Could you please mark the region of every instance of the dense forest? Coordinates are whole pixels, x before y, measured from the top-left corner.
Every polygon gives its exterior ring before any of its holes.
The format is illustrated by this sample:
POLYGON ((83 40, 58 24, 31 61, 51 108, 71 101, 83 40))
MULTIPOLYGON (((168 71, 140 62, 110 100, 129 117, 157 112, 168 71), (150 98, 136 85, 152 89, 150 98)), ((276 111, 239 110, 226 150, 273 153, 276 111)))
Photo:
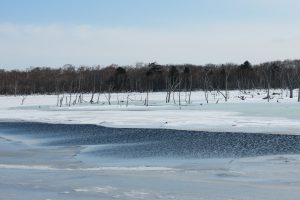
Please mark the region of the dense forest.
MULTIPOLYGON (((144 64, 138 64, 135 66, 121 66, 113 65, 106 67, 95 66, 97 67, 82 66, 77 68, 70 64, 66 65, 61 68, 39 67, 31 68, 23 71, 17 70, 0 70, 0 94, 5 95, 47 94, 76 93, 81 94, 85 93, 136 92, 164 91, 168 92, 201 90, 208 91, 216 90, 223 91, 234 89, 242 90, 249 89, 261 89, 280 88, 292 90, 300 87, 300 60, 287 60, 270 62, 254 65, 247 61, 240 65, 234 64, 224 64, 218 65, 210 64, 202 66, 185 64, 186 65, 160 65, 156 63, 144 64)), ((292 91, 289 95, 293 96, 292 91)))

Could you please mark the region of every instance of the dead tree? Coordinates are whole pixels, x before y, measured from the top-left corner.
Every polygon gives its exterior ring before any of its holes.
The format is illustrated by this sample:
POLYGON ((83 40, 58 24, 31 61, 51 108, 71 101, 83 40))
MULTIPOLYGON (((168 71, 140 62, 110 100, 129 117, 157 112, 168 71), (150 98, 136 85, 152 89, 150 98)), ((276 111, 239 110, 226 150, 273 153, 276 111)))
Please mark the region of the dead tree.
POLYGON ((178 89, 179 87, 178 92, 178 105, 181 106, 181 77, 179 74, 179 80, 178 89))
POLYGON ((298 92, 298 102, 300 102, 300 68, 298 67, 296 72, 297 76, 298 92))
POLYGON ((300 102, 300 84, 298 87, 298 102, 300 102))
POLYGON ((64 93, 63 95, 60 99, 60 105, 58 106, 62 107, 63 102, 64 98, 64 93))
POLYGON ((154 74, 153 70, 150 68, 146 73, 146 80, 147 78, 146 83, 146 97, 144 103, 145 106, 149 106, 149 96, 150 86, 150 82, 152 78, 152 77, 154 74))
POLYGON ((26 98, 26 96, 23 96, 21 103, 21 105, 23 105, 26 98))
POLYGON ((191 100, 192 88, 192 76, 190 68, 187 66, 186 66, 183 71, 183 76, 182 74, 183 78, 185 91, 186 95, 187 93, 189 94, 185 96, 188 96, 188 100, 187 97, 185 100, 187 104, 191 104, 191 100))
POLYGON ((101 84, 100 86, 97 99, 97 104, 99 104, 101 92, 101 84))
POLYGON ((129 101, 129 99, 130 95, 128 93, 126 100, 126 107, 128 107, 129 101))
POLYGON ((72 96, 73 82, 70 83, 69 97, 69 101, 68 106, 71 107, 72 96))
POLYGON ((107 96, 105 93, 105 96, 107 100, 109 105, 111 105, 111 92, 113 88, 113 86, 111 85, 109 85, 107 93, 107 96))
POLYGON ((286 73, 286 77, 288 85, 289 93, 289 98, 293 98, 294 97, 293 93, 294 87, 295 89, 295 84, 297 76, 297 73, 296 75, 295 70, 293 66, 289 66, 289 67, 285 69, 286 73))
POLYGON ((271 98, 270 93, 271 84, 272 76, 272 68, 273 62, 272 64, 268 64, 262 67, 261 69, 263 73, 264 79, 266 84, 267 92, 267 96, 264 98, 262 99, 267 99, 268 101, 269 102, 271 98))
POLYGON ((57 97, 57 108, 59 105, 59 96, 60 98, 59 89, 59 84, 58 80, 56 80, 55 85, 55 89, 57 97))
POLYGON ((57 108, 59 105, 60 96, 58 92, 57 97, 57 108))
POLYGON ((205 99, 208 105, 209 101, 209 92, 208 94, 210 87, 211 89, 211 85, 210 80, 208 75, 210 72, 211 71, 206 71, 206 73, 205 73, 203 78, 204 80, 204 91, 205 99))
POLYGON ((172 92, 173 94, 173 103, 176 104, 175 98, 175 94, 176 90, 181 82, 181 80, 179 78, 179 72, 176 66, 171 66, 169 70, 168 75, 166 79, 166 86, 167 90, 166 103, 169 103, 170 101, 170 97, 172 92))
POLYGON ((95 103, 94 102, 94 95, 96 91, 96 79, 94 74, 93 81, 93 86, 92 95, 90 101, 91 104, 95 103))
POLYGON ((229 64, 222 66, 221 74, 222 73, 224 77, 225 89, 225 94, 222 93, 220 89, 220 92, 223 96, 225 100, 225 102, 227 102, 229 97, 228 86, 228 79, 229 79, 232 68, 232 65, 230 64, 229 64))

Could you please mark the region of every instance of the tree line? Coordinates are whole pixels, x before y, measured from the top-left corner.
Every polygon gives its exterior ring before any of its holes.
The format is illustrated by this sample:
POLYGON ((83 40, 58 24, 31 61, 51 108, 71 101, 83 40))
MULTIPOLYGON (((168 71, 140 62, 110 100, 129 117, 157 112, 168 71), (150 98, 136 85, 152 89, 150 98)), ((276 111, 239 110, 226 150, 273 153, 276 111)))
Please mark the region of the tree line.
MULTIPOLYGON (((156 63, 152 63, 133 66, 121 66, 113 65, 105 67, 95 66, 96 67, 84 66, 76 67, 69 64, 60 68, 40 67, 36 67, 25 70, 0 70, 0 95, 54 94, 73 93, 73 94, 96 93, 129 92, 142 92, 163 91, 167 91, 166 102, 170 101, 172 92, 177 92, 184 91, 190 93, 195 90, 212 91, 219 91, 227 99, 227 91, 235 89, 239 90, 256 89, 265 89, 276 88, 289 89, 291 99, 293 96, 293 90, 300 87, 300 60, 286 60, 269 62, 253 65, 247 61, 240 65, 231 63, 223 64, 192 65, 188 64, 180 65, 160 65, 156 63)), ((269 92, 266 98, 270 97, 269 92)))

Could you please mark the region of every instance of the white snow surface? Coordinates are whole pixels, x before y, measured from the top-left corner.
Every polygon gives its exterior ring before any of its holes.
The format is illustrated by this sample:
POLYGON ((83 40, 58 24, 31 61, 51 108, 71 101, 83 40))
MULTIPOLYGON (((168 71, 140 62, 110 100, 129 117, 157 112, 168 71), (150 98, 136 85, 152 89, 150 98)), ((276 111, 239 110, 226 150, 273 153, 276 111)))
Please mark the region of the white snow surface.
MULTIPOLYGON (((191 103, 187 104, 187 93, 181 91, 181 105, 178 104, 179 94, 175 92, 174 96, 175 102, 174 102, 172 93, 170 103, 165 103, 166 92, 154 92, 149 94, 149 106, 144 106, 144 101, 146 97, 146 93, 115 93, 111 94, 111 105, 108 105, 107 94, 100 94, 99 102, 96 103, 99 94, 95 94, 93 104, 89 103, 92 94, 84 94, 85 103, 67 106, 65 97, 62 107, 57 106, 57 95, 34 95, 26 96, 23 106, 21 104, 23 96, 0 96, 0 121, 24 121, 54 123, 81 124, 92 124, 110 127, 135 128, 157 128, 204 131, 227 132, 265 133, 288 134, 300 135, 300 104, 297 100, 298 90, 294 90, 294 98, 289 98, 289 91, 285 90, 272 90, 270 102, 262 98, 266 97, 266 90, 250 90, 248 91, 229 91, 229 98, 227 103, 221 93, 214 91, 209 93, 208 104, 206 101, 205 96, 203 91, 192 92, 191 103), (246 100, 240 100, 243 95, 246 100), (128 96, 128 106, 125 104, 128 96)), ((69 100, 69 94, 65 94, 68 102, 69 100)), ((72 94, 72 102, 76 95, 72 94)))

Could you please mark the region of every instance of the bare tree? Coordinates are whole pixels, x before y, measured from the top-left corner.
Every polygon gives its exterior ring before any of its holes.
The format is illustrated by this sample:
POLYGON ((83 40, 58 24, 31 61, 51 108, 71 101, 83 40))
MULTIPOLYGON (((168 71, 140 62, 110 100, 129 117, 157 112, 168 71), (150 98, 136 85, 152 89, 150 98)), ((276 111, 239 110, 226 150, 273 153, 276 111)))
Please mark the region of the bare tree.
POLYGON ((93 86, 92 95, 90 101, 91 104, 95 103, 94 102, 94 95, 96 91, 96 78, 94 74, 93 79, 93 86))
POLYGON ((105 93, 105 96, 107 100, 109 105, 111 105, 111 92, 113 88, 113 87, 111 84, 108 88, 107 95, 105 93))
POLYGON ((205 73, 203 78, 204 80, 204 90, 205 94, 204 92, 206 103, 208 104, 209 102, 209 98, 208 100, 209 96, 209 93, 208 93, 211 86, 209 76, 208 78, 208 73, 209 75, 210 71, 206 71, 206 73, 205 73))
POLYGON ((21 105, 23 105, 26 98, 26 96, 23 96, 21 103, 21 105))
POLYGON ((267 96, 263 98, 265 99, 269 100, 267 101, 269 102, 271 98, 270 93, 271 86, 272 74, 272 65, 273 67, 274 63, 267 63, 269 64, 265 64, 265 66, 261 68, 265 82, 267 91, 267 96))
POLYGON ((184 85, 186 96, 187 97, 188 95, 188 98, 185 98, 185 100, 187 104, 191 104, 191 100, 192 88, 192 76, 190 68, 187 66, 186 66, 183 71, 183 76, 182 74, 183 78, 184 85))
POLYGON ((72 83, 72 80, 70 84, 69 97, 69 101, 68 106, 71 107, 72 97, 73 81, 72 83))
POLYGON ((290 92, 289 98, 293 98, 294 94, 293 96, 293 91, 296 87, 297 73, 295 73, 295 70, 293 65, 288 66, 285 70, 286 72, 286 79, 288 84, 289 94, 290 92))
POLYGON ((225 100, 225 102, 227 102, 229 97, 228 85, 228 81, 232 70, 233 69, 233 65, 232 64, 228 64, 226 65, 222 65, 221 74, 223 74, 224 78, 225 88, 225 94, 222 93, 220 89, 219 91, 223 96, 225 100))

